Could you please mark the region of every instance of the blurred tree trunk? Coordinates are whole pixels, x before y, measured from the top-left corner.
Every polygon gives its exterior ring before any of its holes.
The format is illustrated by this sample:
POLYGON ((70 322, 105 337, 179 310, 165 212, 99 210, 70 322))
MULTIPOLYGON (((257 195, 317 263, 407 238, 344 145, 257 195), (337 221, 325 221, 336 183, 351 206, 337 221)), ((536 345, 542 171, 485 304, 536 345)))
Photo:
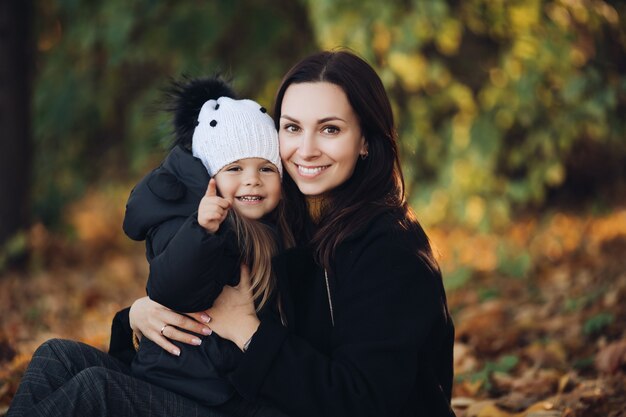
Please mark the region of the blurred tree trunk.
POLYGON ((30 109, 34 45, 32 33, 33 5, 31 0, 2 0, 0 4, 0 246, 15 233, 26 226, 29 220, 29 197, 31 173, 32 147, 30 132, 30 109))

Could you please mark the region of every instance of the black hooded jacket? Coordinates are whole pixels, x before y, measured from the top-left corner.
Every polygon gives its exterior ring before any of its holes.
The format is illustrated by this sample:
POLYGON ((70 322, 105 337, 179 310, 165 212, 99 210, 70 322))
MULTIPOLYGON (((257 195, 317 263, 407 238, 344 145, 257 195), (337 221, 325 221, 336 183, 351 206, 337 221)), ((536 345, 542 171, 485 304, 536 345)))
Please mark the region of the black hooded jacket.
MULTIPOLYGON (((240 255, 236 238, 227 221, 222 223, 218 232, 214 234, 208 232, 197 223, 197 212, 199 203, 204 194, 209 181, 209 176, 203 164, 187 150, 177 145, 168 155, 162 164, 142 179, 132 191, 127 203, 123 229, 132 240, 146 240, 146 255, 150 265, 150 273, 147 285, 147 292, 151 299, 167 307, 180 312, 195 312, 204 310, 210 307, 225 285, 237 285, 239 278, 240 255), (191 286, 198 291, 187 291, 191 286)), ((208 337, 197 336, 202 340, 202 345, 197 347, 175 342, 181 351, 180 357, 173 356, 145 337, 131 366, 135 375, 152 383, 210 405, 223 403, 231 397, 234 390, 223 375, 233 369, 241 354, 236 345, 215 335, 208 337)), ((112 341, 111 349, 115 350, 115 345, 112 341)))
POLYGON ((147 292, 151 299, 172 309, 183 312, 195 312, 204 310, 210 307, 225 285, 237 285, 239 278, 240 255, 235 234, 229 227, 229 222, 224 222, 216 234, 209 233, 197 223, 197 208, 205 192, 210 178, 203 164, 186 149, 176 145, 161 165, 142 179, 132 191, 127 203, 123 229, 132 240, 146 240, 146 255, 150 265, 150 273, 147 285, 147 292), (193 280, 200 291, 191 294, 186 290, 189 286, 184 280, 193 280), (180 284, 173 285, 172 280, 181 280, 180 284))

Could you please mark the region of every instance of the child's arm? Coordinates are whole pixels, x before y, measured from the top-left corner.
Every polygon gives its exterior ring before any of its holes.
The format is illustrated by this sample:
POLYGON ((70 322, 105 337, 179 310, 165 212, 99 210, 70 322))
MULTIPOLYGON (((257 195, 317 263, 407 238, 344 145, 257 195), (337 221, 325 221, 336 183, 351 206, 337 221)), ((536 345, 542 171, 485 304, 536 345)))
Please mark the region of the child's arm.
POLYGON ((148 295, 155 301, 175 310, 185 312, 194 312, 204 310, 210 307, 221 291, 224 285, 236 285, 239 277, 240 256, 236 236, 227 223, 223 223, 230 205, 228 201, 216 195, 215 182, 211 179, 206 193, 199 204, 198 212, 194 213, 185 220, 171 239, 167 239, 172 220, 160 225, 149 233, 149 238, 153 240, 152 248, 164 247, 160 253, 156 253, 150 262, 150 274, 147 286, 148 295), (166 245, 159 244, 163 233, 168 241, 166 245))

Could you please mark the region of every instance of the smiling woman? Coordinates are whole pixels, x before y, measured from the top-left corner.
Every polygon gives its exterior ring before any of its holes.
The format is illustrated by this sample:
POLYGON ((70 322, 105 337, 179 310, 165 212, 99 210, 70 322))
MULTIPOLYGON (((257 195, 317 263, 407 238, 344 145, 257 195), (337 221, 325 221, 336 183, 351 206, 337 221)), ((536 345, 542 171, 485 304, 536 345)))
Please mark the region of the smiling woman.
POLYGON ((274 109, 274 120, 279 131, 280 155, 287 174, 284 179, 286 213, 298 246, 275 258, 281 309, 286 325, 252 315, 233 313, 246 299, 239 290, 226 289, 207 313, 212 319, 209 325, 215 332, 232 341, 252 338, 247 350, 231 377, 234 386, 246 398, 264 400, 293 416, 451 416, 452 356, 454 329, 448 310, 440 272, 426 235, 406 201, 391 105, 379 77, 365 61, 347 51, 317 53, 296 64, 285 76, 278 91, 274 109), (258 328, 252 334, 248 329, 254 324, 258 328))

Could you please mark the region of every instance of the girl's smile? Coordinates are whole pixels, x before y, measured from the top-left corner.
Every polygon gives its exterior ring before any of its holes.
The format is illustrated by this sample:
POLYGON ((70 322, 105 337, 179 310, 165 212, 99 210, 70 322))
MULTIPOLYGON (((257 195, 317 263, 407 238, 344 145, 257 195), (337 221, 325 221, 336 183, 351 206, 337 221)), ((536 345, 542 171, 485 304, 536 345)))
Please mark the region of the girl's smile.
POLYGON ((281 191, 280 175, 275 165, 263 158, 245 158, 224 166, 215 176, 216 185, 222 197, 230 201, 235 208, 245 217, 251 219, 259 219, 274 210, 280 201, 281 191))

